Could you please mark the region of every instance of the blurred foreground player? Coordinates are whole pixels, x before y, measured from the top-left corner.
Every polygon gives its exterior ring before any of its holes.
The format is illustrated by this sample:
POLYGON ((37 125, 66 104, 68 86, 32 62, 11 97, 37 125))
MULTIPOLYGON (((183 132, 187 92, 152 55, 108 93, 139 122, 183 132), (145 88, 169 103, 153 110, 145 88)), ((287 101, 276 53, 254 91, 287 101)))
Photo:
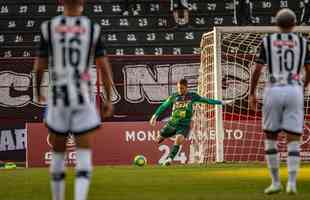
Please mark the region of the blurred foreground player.
POLYGON ((160 131, 160 134, 156 140, 158 144, 170 137, 176 136, 175 143, 168 157, 164 162, 163 165, 170 165, 172 161, 175 157, 179 151, 180 147, 184 142, 186 137, 189 135, 191 119, 193 114, 193 103, 206 103, 214 105, 221 105, 226 104, 232 101, 223 101, 210 99, 199 96, 196 92, 188 92, 188 83, 186 79, 181 79, 177 84, 177 92, 168 97, 160 106, 155 112, 150 121, 150 126, 155 126, 157 118, 168 108, 172 106, 172 113, 170 119, 160 131))
POLYGON ((287 136, 287 146, 288 156, 287 160, 288 172, 288 180, 286 190, 288 194, 297 194, 296 183, 296 178, 300 163, 300 142, 303 131, 304 119, 304 87, 307 87, 310 79, 310 65, 309 45, 306 39, 292 32, 296 23, 296 15, 291 9, 281 9, 276 16, 276 23, 279 28, 279 32, 264 37, 262 43, 255 70, 252 76, 249 100, 250 106, 254 111, 256 108, 256 95, 255 90, 263 67, 266 63, 268 70, 268 80, 264 90, 262 114, 263 112, 263 129, 266 135, 265 146, 266 160, 272 179, 272 184, 263 191, 267 194, 277 193, 281 191, 281 186, 279 174, 279 168, 280 162, 277 147, 277 134, 283 131, 287 136), (302 73, 305 68, 306 74, 305 83, 302 82, 302 73))
POLYGON ((53 147, 52 160, 50 166, 52 193, 52 200, 64 200, 65 194, 65 161, 66 141, 69 134, 74 134, 76 145, 76 168, 75 191, 75 200, 86 200, 90 181, 90 177, 92 169, 90 140, 92 133, 95 133, 100 126, 101 121, 95 105, 91 100, 91 77, 90 70, 94 56, 102 76, 102 83, 106 92, 106 101, 103 114, 108 117, 112 112, 111 96, 112 86, 111 70, 101 38, 101 30, 100 26, 81 14, 83 12, 84 0, 64 0, 64 15, 57 16, 45 22, 41 26, 41 39, 37 57, 35 61, 36 83, 36 89, 39 100, 42 104, 45 100, 40 91, 40 87, 44 70, 48 67, 49 75, 49 91, 47 103, 48 107, 45 123, 49 131, 50 141, 53 147))

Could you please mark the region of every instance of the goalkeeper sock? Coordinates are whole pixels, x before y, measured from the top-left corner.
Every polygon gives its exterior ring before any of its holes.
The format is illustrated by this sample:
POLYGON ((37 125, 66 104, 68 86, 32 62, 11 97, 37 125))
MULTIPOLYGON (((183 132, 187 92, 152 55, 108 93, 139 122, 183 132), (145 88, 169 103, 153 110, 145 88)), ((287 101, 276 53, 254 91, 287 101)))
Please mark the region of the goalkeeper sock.
POLYGON ((52 160, 50 166, 51 181, 52 197, 53 200, 64 200, 65 190, 65 157, 64 159, 65 155, 64 152, 52 152, 52 160))
POLYGON ((279 168, 280 163, 279 158, 279 156, 277 150, 277 141, 275 140, 267 140, 269 139, 265 140, 265 149, 266 159, 270 174, 272 179, 272 183, 273 185, 278 186, 280 185, 279 168))
POLYGON ((180 145, 174 145, 168 157, 172 159, 173 160, 175 156, 176 156, 179 151, 180 145))
POLYGON ((298 141, 291 141, 293 142, 289 142, 287 146, 288 148, 288 157, 287 161, 288 171, 288 183, 294 186, 296 186, 296 181, 297 173, 299 169, 300 163, 300 142, 298 141))
POLYGON ((86 200, 87 198, 90 181, 90 177, 92 168, 91 157, 91 150, 89 149, 77 149, 76 154, 76 171, 75 190, 75 200, 86 200))

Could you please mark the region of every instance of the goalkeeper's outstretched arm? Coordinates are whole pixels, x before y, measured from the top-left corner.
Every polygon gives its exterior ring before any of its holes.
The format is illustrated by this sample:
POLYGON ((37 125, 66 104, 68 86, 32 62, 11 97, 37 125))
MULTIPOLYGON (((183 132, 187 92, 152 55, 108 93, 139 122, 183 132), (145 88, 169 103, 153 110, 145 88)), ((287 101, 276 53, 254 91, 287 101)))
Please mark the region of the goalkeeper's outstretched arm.
POLYGON ((157 109, 151 118, 150 121, 149 120, 151 126, 155 126, 157 118, 168 108, 171 106, 172 102, 172 96, 169 96, 157 109))
POLYGON ((200 95, 197 95, 197 99, 194 101, 197 103, 205 103, 213 105, 224 105, 229 104, 233 102, 232 100, 226 100, 228 101, 222 100, 217 100, 209 98, 198 96, 200 95))

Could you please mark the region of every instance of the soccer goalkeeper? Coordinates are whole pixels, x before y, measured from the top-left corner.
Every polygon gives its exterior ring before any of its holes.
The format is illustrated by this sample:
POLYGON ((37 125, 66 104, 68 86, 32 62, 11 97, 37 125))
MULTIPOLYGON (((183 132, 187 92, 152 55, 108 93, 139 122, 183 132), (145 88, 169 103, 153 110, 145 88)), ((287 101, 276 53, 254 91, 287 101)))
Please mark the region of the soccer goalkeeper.
POLYGON ((172 105, 172 113, 170 119, 160 131, 160 134, 156 140, 158 144, 165 140, 165 139, 176 135, 175 143, 168 157, 164 162, 163 165, 170 165, 172 161, 177 154, 181 145, 182 145, 185 140, 185 138, 189 135, 191 119, 193 114, 193 103, 206 103, 214 105, 222 105, 228 103, 232 101, 223 101, 205 98, 200 96, 194 92, 188 92, 188 83, 186 79, 181 79, 177 84, 177 92, 168 97, 158 108, 153 115, 150 120, 150 125, 155 126, 157 118, 169 107, 172 105))

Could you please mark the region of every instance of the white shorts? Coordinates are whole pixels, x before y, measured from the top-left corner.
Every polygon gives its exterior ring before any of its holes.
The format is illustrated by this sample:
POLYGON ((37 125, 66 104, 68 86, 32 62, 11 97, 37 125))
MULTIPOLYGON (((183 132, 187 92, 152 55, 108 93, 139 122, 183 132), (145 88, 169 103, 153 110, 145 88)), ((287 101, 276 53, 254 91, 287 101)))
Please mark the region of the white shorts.
POLYGON ((281 131, 289 132, 295 134, 303 134, 304 116, 304 104, 303 87, 298 85, 287 85, 285 86, 280 86, 266 87, 264 92, 263 109, 263 127, 264 131, 277 133, 281 131))
POLYGON ((98 113, 97 113, 95 105, 91 104, 87 104, 77 107, 52 106, 48 107, 45 123, 50 131, 56 134, 66 135, 70 134, 77 135, 83 134, 100 127, 101 121, 98 113))

